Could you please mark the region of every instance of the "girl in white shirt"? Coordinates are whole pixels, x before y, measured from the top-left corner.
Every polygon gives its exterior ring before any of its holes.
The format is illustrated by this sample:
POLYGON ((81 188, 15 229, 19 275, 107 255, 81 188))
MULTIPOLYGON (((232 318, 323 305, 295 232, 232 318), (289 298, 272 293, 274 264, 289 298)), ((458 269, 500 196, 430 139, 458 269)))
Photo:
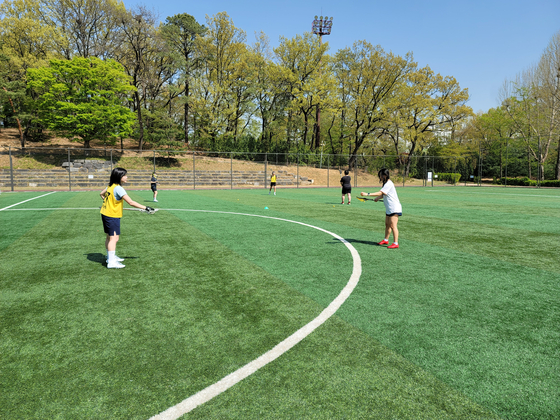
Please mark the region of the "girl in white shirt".
POLYGON ((394 242, 388 246, 388 249, 392 249, 399 248, 398 239, 399 232, 397 227, 398 219, 402 214, 402 207, 397 194, 394 184, 390 179, 390 174, 388 169, 383 168, 378 173, 379 178, 383 185, 380 191, 373 193, 360 192, 362 196, 376 196, 374 200, 376 202, 382 198, 386 209, 385 230, 385 239, 377 244, 380 245, 384 245, 389 244, 389 238, 392 231, 393 233, 394 242))

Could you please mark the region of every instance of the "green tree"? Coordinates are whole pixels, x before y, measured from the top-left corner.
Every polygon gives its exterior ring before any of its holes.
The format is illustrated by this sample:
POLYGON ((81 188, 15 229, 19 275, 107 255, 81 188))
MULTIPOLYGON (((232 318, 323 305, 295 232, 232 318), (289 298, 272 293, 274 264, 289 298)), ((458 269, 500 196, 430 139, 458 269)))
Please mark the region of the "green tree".
POLYGON ((434 73, 428 66, 409 73, 396 98, 399 103, 396 116, 398 126, 402 128, 395 140, 402 139, 400 153, 404 152, 402 159, 405 166, 405 177, 409 174, 412 156, 439 139, 446 137, 451 141, 457 128, 457 124, 473 114, 471 108, 465 105, 468 98, 468 90, 461 89, 455 78, 449 76, 445 77, 434 73))
POLYGON ((110 143, 123 136, 130 135, 134 120, 134 114, 123 103, 126 96, 135 90, 130 84, 130 78, 125 74, 121 65, 112 60, 103 61, 97 58, 85 58, 77 57, 71 60, 51 60, 49 66, 35 69, 28 69, 27 76, 28 87, 36 99, 39 117, 47 128, 74 141, 83 141, 84 148, 89 148, 91 141, 95 139, 110 143))
POLYGON ((245 43, 246 37, 245 32, 237 28, 226 13, 222 12, 212 17, 207 17, 207 30, 204 37, 198 37, 195 42, 203 63, 200 74, 193 86, 195 93, 192 103, 194 112, 197 113, 199 133, 201 137, 209 138, 211 147, 215 145, 219 136, 232 136, 235 145, 242 118, 253 105, 251 101, 252 97, 250 79, 251 81, 250 69, 247 63, 247 47, 245 43))
POLYGON ((201 54, 197 54, 195 41, 197 37, 203 36, 206 31, 206 27, 199 24, 193 16, 184 13, 168 17, 160 29, 163 38, 168 44, 170 54, 175 54, 175 60, 179 69, 179 81, 178 94, 182 96, 183 106, 183 119, 184 139, 187 144, 189 141, 189 124, 191 86, 192 80, 201 64, 201 54))
MULTIPOLYGON (((517 135, 524 140, 530 157, 536 160, 538 167, 537 179, 544 180, 544 165, 548 158, 553 146, 553 141, 557 143, 558 151, 556 157, 556 177, 560 179, 560 31, 553 36, 537 65, 532 66, 518 74, 513 81, 506 81, 500 93, 500 98, 515 126, 517 135)), ((528 164, 530 172, 530 162, 528 164)))
POLYGON ((20 71, 12 65, 12 60, 0 51, 0 117, 3 121, 5 126, 10 126, 15 119, 19 131, 21 148, 24 148, 27 136, 22 127, 22 120, 27 120, 26 108, 29 104, 28 97, 26 94, 26 87, 24 79, 22 79, 20 71))
POLYGON ((537 81, 539 86, 541 87, 540 91, 543 123, 541 129, 541 135, 546 143, 553 141, 553 139, 557 139, 557 147, 555 171, 555 175, 556 179, 560 179, 560 31, 554 34, 542 55, 536 70, 537 81))
POLYGON ((499 171, 493 175, 501 178, 504 174, 504 162, 507 166, 508 162, 504 159, 507 155, 507 149, 510 143, 510 139, 515 132, 514 124, 504 108, 493 108, 484 113, 473 118, 470 122, 470 132, 473 138, 479 141, 482 148, 498 155, 499 171))
POLYGON ((119 0, 41 0, 43 12, 39 19, 49 26, 56 29, 60 36, 54 39, 57 53, 69 60, 76 56, 86 57, 112 58, 114 49, 118 46, 118 37, 119 33, 118 18, 125 9, 123 2, 119 0))
POLYGON ((144 131, 146 123, 143 113, 148 107, 149 97, 154 97, 154 90, 159 93, 163 80, 157 77, 166 73, 166 79, 170 75, 165 71, 161 72, 162 67, 155 64, 162 59, 163 44, 154 25, 157 19, 154 13, 143 7, 139 6, 130 11, 123 12, 119 19, 120 26, 119 31, 119 46, 115 51, 115 58, 124 68, 126 72, 131 78, 131 83, 135 88, 133 95, 133 105, 137 118, 137 125, 135 131, 138 141, 138 148, 142 150, 145 139, 144 131))
POLYGON ((546 99, 542 91, 542 87, 535 83, 534 67, 518 76, 517 81, 509 84, 510 91, 508 99, 503 102, 509 116, 513 122, 517 136, 523 139, 528 151, 528 165, 529 177, 531 177, 531 158, 536 160, 538 167, 537 180, 544 180, 544 163, 548 157, 550 149, 551 143, 555 135, 555 131, 549 118, 553 118, 554 114, 546 105, 546 99))
MULTIPOLYGON (((260 135, 264 150, 270 151, 275 137, 279 137, 281 133, 284 116, 284 112, 290 99, 289 95, 284 85, 285 81, 282 76, 282 71, 281 66, 272 60, 273 55, 269 45, 269 39, 262 31, 257 37, 256 41, 250 48, 250 53, 249 60, 254 70, 254 98, 257 116, 260 121, 260 135)), ((278 151, 278 147, 274 149, 278 151)))
POLYGON ((24 80, 26 70, 31 67, 35 67, 46 64, 49 59, 62 57, 55 53, 56 45, 63 37, 59 29, 43 21, 42 17, 45 12, 43 3, 37 0, 6 0, 0 6, 0 43, 3 54, 10 59, 11 73, 20 72, 19 80, 24 80))
POLYGON ((398 89, 402 86, 407 75, 416 67, 411 54, 407 54, 404 58, 384 51, 380 46, 374 46, 365 41, 355 42, 353 47, 338 51, 335 57, 335 68, 338 72, 337 77, 340 91, 339 96, 343 98, 344 110, 344 127, 340 130, 347 133, 353 141, 349 165, 352 166, 360 148, 368 138, 379 137, 383 134, 388 120, 400 105, 396 99, 398 89))
POLYGON ((287 109, 287 122, 286 127, 288 144, 293 141, 299 132, 303 146, 307 145, 309 130, 315 120, 313 111, 321 104, 325 96, 321 76, 327 77, 326 72, 320 73, 327 64, 326 53, 328 49, 328 43, 322 44, 312 33, 306 33, 302 36, 298 35, 290 39, 281 37, 279 46, 274 51, 282 72, 281 79, 281 85, 286 89, 285 93, 291 99, 287 109))

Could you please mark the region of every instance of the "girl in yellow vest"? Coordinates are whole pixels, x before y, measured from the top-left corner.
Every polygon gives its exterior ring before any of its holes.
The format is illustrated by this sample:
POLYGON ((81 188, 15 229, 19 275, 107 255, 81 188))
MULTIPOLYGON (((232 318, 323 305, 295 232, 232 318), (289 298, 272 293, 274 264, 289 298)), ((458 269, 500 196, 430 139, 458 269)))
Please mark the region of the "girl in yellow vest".
POLYGON ((269 196, 272 189, 273 187, 274 189, 274 195, 276 195, 276 176, 274 171, 273 170, 271 177, 271 185, 269 191, 269 196))
POLYGON ((107 251, 107 268, 124 268, 123 259, 116 256, 116 245, 119 239, 120 233, 120 220, 123 214, 123 201, 126 201, 130 206, 149 211, 153 209, 133 201, 127 194, 121 184, 127 182, 127 171, 122 168, 114 168, 111 174, 109 185, 99 194, 103 200, 103 204, 100 211, 106 236, 105 246, 107 251))

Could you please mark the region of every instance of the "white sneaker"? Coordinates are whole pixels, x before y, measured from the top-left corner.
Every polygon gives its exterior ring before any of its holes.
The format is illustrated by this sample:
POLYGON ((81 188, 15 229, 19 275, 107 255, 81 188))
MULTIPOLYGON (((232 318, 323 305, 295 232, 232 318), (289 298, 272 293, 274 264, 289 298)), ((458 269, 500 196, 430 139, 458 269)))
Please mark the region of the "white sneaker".
POLYGON ((156 199, 154 199, 153 202, 158 202, 158 200, 156 199))
POLYGON ((125 265, 117 261, 113 261, 113 262, 107 264, 107 268, 124 268, 125 266, 125 265))
MULTIPOLYGON (((123 262, 124 260, 124 259, 117 256, 115 256, 115 260, 118 262, 123 262)), ((106 256, 105 261, 106 259, 106 263, 108 263, 108 256, 106 256)))

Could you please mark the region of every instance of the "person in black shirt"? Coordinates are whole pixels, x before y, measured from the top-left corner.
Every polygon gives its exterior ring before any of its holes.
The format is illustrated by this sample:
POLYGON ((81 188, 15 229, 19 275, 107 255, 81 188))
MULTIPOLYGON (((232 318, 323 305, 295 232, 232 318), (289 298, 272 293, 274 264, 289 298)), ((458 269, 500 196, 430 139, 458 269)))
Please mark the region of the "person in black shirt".
POLYGON ((348 199, 348 205, 352 204, 351 203, 351 177, 348 175, 349 173, 348 169, 344 171, 345 176, 342 177, 340 181, 342 188, 342 200, 341 204, 344 204, 345 200, 345 195, 347 195, 348 199))
POLYGON ((154 202, 158 202, 157 197, 157 192, 158 194, 157 187, 157 176, 156 172, 153 172, 151 178, 151 189, 153 193, 153 200, 154 202))

